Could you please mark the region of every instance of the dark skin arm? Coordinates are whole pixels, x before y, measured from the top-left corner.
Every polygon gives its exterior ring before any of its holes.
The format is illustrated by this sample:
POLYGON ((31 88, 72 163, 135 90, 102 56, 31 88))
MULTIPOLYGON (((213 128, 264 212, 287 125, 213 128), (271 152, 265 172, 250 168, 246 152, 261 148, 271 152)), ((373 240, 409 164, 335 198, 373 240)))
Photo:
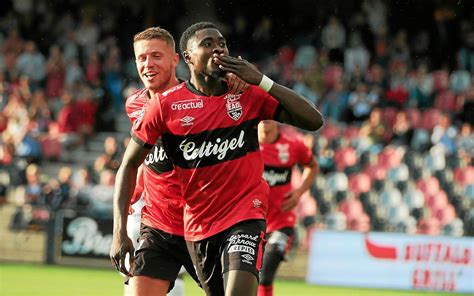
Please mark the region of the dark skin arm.
POLYGON ((116 269, 126 275, 130 275, 125 265, 126 254, 130 254, 130 267, 133 263, 133 255, 134 249, 133 244, 128 236, 126 228, 130 202, 136 182, 138 169, 149 151, 149 149, 143 147, 132 139, 126 149, 123 159, 116 176, 113 204, 114 225, 113 226, 113 236, 110 254, 110 257, 116 269))
MULTIPOLYGON (((275 82, 268 93, 278 100, 283 107, 283 111, 279 115, 279 117, 274 119, 283 123, 287 123, 300 128, 311 131, 317 131, 323 124, 323 120, 322 116, 315 106, 304 97, 292 90, 275 82)), ((253 85, 258 85, 262 79, 263 75, 256 67, 249 62, 243 59, 215 53, 213 57, 214 62, 224 71, 229 72, 234 74, 247 83, 253 85)))

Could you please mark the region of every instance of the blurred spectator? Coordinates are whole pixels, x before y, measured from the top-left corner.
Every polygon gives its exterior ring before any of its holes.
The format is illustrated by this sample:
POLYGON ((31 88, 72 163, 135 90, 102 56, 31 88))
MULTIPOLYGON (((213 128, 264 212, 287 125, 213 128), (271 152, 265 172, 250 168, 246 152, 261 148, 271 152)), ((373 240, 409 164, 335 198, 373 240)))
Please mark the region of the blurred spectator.
POLYGON ((327 118, 336 122, 341 120, 345 120, 344 113, 348 106, 349 100, 349 94, 345 86, 345 84, 341 79, 335 82, 334 86, 325 96, 322 101, 320 109, 325 118, 327 118))
POLYGON ((390 142, 393 145, 405 146, 409 147, 413 138, 414 131, 408 119, 407 115, 405 111, 398 111, 395 122, 392 129, 392 136, 390 142))
POLYGON ((346 41, 346 30, 342 25, 337 17, 331 16, 326 24, 323 28, 321 38, 322 45, 328 52, 330 61, 333 62, 343 63, 344 61, 343 49, 346 41))
POLYGON ((358 32, 354 32, 350 35, 349 42, 349 47, 346 48, 344 54, 344 66, 346 73, 352 73, 357 65, 360 71, 364 73, 367 71, 370 59, 370 55, 368 51, 364 46, 362 42, 360 34, 358 32))
POLYGON ((90 210, 90 214, 98 218, 102 218, 102 219, 107 217, 112 218, 112 204, 114 188, 115 176, 114 171, 106 169, 100 173, 100 179, 99 184, 93 186, 91 193, 90 205, 89 210, 90 210))
POLYGON ((30 87, 34 90, 38 88, 44 79, 46 75, 46 64, 44 56, 37 50, 36 42, 32 41, 27 41, 25 44, 25 51, 19 56, 15 66, 15 70, 19 73, 17 74, 21 76, 23 75, 29 78, 30 83, 30 87))
POLYGON ((56 45, 50 48, 50 54, 48 59, 46 69, 47 69, 46 96, 49 98, 55 98, 59 97, 62 92, 64 88, 65 76, 65 64, 60 47, 56 45))
POLYGON ((451 118, 447 113, 443 113, 438 124, 434 127, 431 139, 433 145, 439 145, 445 149, 446 153, 451 155, 455 152, 456 146, 456 137, 457 133, 456 129, 452 124, 451 118))
POLYGON ((375 107, 371 112, 368 120, 364 121, 361 127, 360 132, 360 137, 368 137, 373 145, 381 144, 385 143, 385 138, 387 130, 385 125, 382 121, 381 115, 382 117, 381 109, 375 107))
POLYGON ((372 92, 369 93, 366 83, 359 83, 354 91, 350 93, 349 97, 349 101, 350 121, 362 121, 368 118, 370 113, 375 105, 378 103, 379 99, 376 93, 372 92))
POLYGON ((66 89, 62 94, 61 99, 63 103, 63 107, 60 109, 57 122, 62 144, 66 149, 70 149, 74 147, 80 143, 80 138, 78 132, 79 125, 80 119, 77 112, 72 92, 66 89))

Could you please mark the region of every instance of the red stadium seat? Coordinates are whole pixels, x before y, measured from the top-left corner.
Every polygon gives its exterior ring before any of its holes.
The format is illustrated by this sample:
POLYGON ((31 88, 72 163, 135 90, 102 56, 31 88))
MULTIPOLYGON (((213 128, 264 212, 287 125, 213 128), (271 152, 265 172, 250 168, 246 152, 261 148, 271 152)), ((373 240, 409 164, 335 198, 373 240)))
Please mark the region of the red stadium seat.
POLYGON ((352 140, 358 138, 359 136, 360 129, 357 126, 351 125, 344 129, 343 133, 343 137, 349 139, 347 140, 352 140))
POLYGON ((341 202, 339 206, 339 211, 343 213, 344 213, 348 220, 356 218, 364 212, 363 207, 363 206, 360 200, 352 198, 350 198, 341 202))
POLYGON ((362 232, 366 232, 370 230, 370 220, 369 216, 365 213, 361 213, 360 215, 351 219, 348 219, 347 224, 347 229, 349 230, 362 232))
POLYGON ((353 175, 349 177, 349 190, 354 193, 355 196, 358 197, 360 193, 365 192, 369 192, 371 189, 372 184, 370 176, 366 173, 358 173, 360 174, 353 175))
POLYGON ((378 164, 382 166, 387 169, 388 169, 399 166, 402 160, 403 156, 401 152, 397 149, 393 147, 387 146, 378 156, 378 164))
POLYGON ((467 167, 461 168, 456 168, 454 171, 454 181, 463 186, 464 186, 468 184, 474 184, 474 166, 469 166, 467 167))
POLYGON ((429 194, 425 195, 425 205, 427 206, 433 211, 444 208, 448 205, 448 198, 446 192, 445 192, 441 190, 434 194, 429 194))
POLYGON ((392 127, 394 124, 397 114, 400 111, 396 108, 392 107, 386 107, 382 109, 382 120, 388 127, 392 127))
POLYGON ((355 149, 351 147, 344 147, 335 151, 334 159, 336 168, 337 170, 341 171, 349 167, 356 165, 357 163, 358 158, 355 149))
POLYGON ((326 138, 329 142, 340 135, 341 131, 339 127, 330 123, 325 123, 320 132, 320 135, 326 138))
POLYGON ((364 171, 372 180, 382 180, 386 178, 387 174, 387 169, 384 167, 378 164, 374 164, 374 165, 367 166, 364 171))
MULTIPOLYGON (((432 176, 429 177, 424 179, 419 180, 416 185, 416 186, 419 190, 425 194, 425 199, 427 195, 436 195, 440 190, 440 185, 438 179, 432 176)), ((426 198, 425 201, 426 203, 426 198)))
POLYGON ((441 226, 443 226, 452 222, 456 217, 456 213, 454 208, 451 204, 447 204, 447 205, 434 211, 434 217, 440 222, 441 226))
POLYGON ((436 218, 432 217, 427 217, 429 218, 424 218, 419 221, 418 226, 418 231, 416 231, 420 234, 435 235, 439 235, 440 233, 440 223, 436 218))

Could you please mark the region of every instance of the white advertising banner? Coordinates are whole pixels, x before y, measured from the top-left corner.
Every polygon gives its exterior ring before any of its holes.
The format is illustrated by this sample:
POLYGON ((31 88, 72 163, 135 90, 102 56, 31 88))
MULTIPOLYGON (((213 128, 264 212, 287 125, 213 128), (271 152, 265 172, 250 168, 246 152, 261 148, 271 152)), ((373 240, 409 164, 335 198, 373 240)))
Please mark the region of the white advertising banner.
POLYGON ((312 238, 308 264, 307 281, 314 284, 397 289, 432 290, 474 293, 474 238, 461 238, 434 236, 410 235, 390 233, 370 233, 348 232, 314 231, 312 238))

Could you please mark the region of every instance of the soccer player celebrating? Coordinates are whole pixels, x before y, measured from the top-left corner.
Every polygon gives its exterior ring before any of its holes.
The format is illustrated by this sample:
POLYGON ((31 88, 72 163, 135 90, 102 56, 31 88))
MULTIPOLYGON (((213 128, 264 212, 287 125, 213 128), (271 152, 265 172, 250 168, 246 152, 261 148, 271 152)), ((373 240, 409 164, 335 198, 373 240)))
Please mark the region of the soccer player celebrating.
POLYGON ((294 237, 294 228, 296 221, 296 216, 292 210, 298 203, 302 195, 313 183, 317 168, 317 163, 311 151, 302 141, 290 135, 283 133, 276 122, 271 120, 264 120, 258 124, 258 136, 264 164, 264 178, 270 186, 269 204, 267 218, 267 232, 268 238, 261 271, 258 292, 258 296, 273 296, 273 281, 279 265, 285 258, 287 252, 290 248, 294 237), (291 188, 291 181, 292 171, 296 163, 304 167, 302 181, 300 188, 291 188))
POLYGON ((185 237, 202 286, 207 295, 256 295, 266 226, 265 220, 268 198, 268 186, 262 177, 263 164, 259 149, 256 126, 261 120, 274 119, 310 130, 316 130, 322 126, 322 116, 308 100, 289 89, 272 81, 246 60, 229 56, 225 39, 214 24, 205 22, 189 26, 181 37, 180 46, 184 59, 190 69, 191 79, 168 90, 154 100, 149 100, 143 114, 134 124, 132 137, 117 175, 114 203, 114 247, 111 255, 119 268, 124 268, 124 256, 131 248, 120 234, 125 225, 124 220, 135 181, 137 169, 154 143, 161 136, 166 154, 172 161, 180 181, 181 192, 186 202, 184 218, 185 237), (251 86, 241 94, 231 94, 224 79, 226 73, 233 73, 251 86))
MULTIPOLYGON (((138 182, 131 201, 130 210, 131 214, 127 222, 127 233, 135 243, 140 236, 140 242, 137 248, 135 255, 131 254, 131 270, 120 270, 131 277, 129 281, 130 285, 125 290, 128 295, 165 295, 174 283, 178 285, 173 290, 174 295, 183 295, 182 280, 177 278, 182 265, 197 282, 197 277, 183 237, 184 233, 183 219, 184 201, 182 197, 178 179, 171 163, 164 151, 161 144, 161 139, 158 139, 139 171, 138 182)), ((134 40, 134 48, 137 70, 145 88, 137 91, 127 98, 125 109, 133 126, 140 117, 142 108, 155 93, 160 93, 180 83, 175 74, 175 68, 179 60, 179 56, 176 52, 174 39, 168 31, 158 27, 151 27, 135 35, 134 40)), ((123 243, 130 244, 129 240, 123 239, 123 243)))

